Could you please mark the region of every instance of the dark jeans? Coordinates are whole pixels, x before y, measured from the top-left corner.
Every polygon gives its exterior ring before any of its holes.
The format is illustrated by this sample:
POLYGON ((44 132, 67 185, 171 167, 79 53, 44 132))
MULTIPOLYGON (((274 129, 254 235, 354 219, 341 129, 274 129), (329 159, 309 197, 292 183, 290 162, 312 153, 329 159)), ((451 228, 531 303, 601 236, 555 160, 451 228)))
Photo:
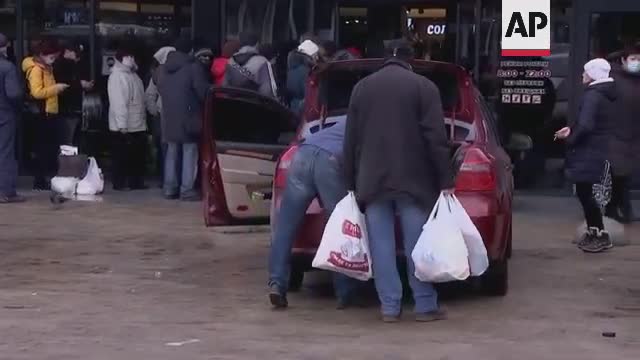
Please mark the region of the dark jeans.
POLYGON ((628 220, 631 220, 633 215, 630 190, 631 178, 627 176, 613 176, 612 181, 612 195, 611 200, 607 206, 605 214, 609 217, 613 218, 617 218, 621 217, 628 220))
POLYGON ((112 132, 113 158, 113 184, 114 188, 124 188, 128 186, 132 188, 139 188, 144 186, 144 179, 146 162, 147 140, 145 132, 126 133, 112 132))
POLYGON ((593 192, 593 183, 579 182, 575 184, 576 186, 576 194, 582 206, 586 222, 588 228, 597 228, 600 230, 604 230, 603 217, 601 210, 594 197, 593 192))
POLYGON ((47 114, 37 118, 34 127, 35 132, 34 136, 35 164, 34 174, 35 178, 34 187, 47 187, 48 179, 56 175, 58 166, 58 157, 60 150, 62 125, 61 118, 56 115, 47 114))
POLYGON ((152 139, 154 147, 155 157, 155 161, 156 175, 163 181, 163 177, 165 164, 164 160, 165 158, 167 145, 162 142, 161 119, 158 117, 153 117, 149 119, 149 127, 151 131, 152 139))
MULTIPOLYGON (((336 158, 328 152, 311 145, 303 145, 299 149, 290 167, 279 211, 274 228, 269 260, 269 286, 277 286, 282 293, 287 293, 289 280, 291 252, 297 232, 304 219, 307 210, 314 198, 319 197, 322 202, 326 215, 330 215, 339 201, 343 199, 347 193, 346 187, 343 182, 341 166, 336 158)), ((334 273, 334 284, 336 295, 341 301, 349 301, 351 289, 351 280, 343 274, 334 273)))
POLYGON ((16 195, 17 165, 15 150, 16 130, 16 119, 11 117, 7 119, 0 119, 0 197, 10 197, 16 195))
POLYGON ((61 145, 69 145, 73 146, 77 145, 77 140, 78 130, 80 123, 82 119, 81 114, 65 114, 61 116, 61 145))

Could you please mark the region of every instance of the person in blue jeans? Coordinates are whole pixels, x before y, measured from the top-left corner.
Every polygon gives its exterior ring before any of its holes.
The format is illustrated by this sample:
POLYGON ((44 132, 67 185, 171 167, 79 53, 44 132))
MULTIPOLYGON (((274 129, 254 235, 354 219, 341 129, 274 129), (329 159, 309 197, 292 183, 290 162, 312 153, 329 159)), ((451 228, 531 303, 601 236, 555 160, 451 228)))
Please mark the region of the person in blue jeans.
POLYGON ((446 134, 440 92, 436 85, 425 77, 415 73, 410 64, 413 54, 410 44, 404 41, 391 41, 387 50, 388 58, 380 70, 364 78, 355 86, 350 99, 344 145, 344 159, 345 179, 348 189, 354 191, 359 205, 365 212, 374 280, 381 305, 382 320, 386 322, 399 322, 402 309, 402 285, 396 262, 395 220, 399 219, 407 262, 408 277, 415 303, 415 320, 423 322, 445 319, 447 315, 439 308, 437 293, 432 284, 419 281, 414 274, 415 269, 411 255, 431 211, 441 191, 451 193, 454 184, 450 167, 450 151, 446 134))
MULTIPOLYGON (((342 161, 342 153, 345 124, 346 120, 341 120, 333 126, 307 137, 300 146, 289 168, 287 181, 281 201, 280 210, 275 223, 269 259, 269 298, 274 308, 285 308, 289 305, 286 296, 289 280, 291 251, 298 229, 302 223, 307 210, 314 198, 319 197, 328 216, 332 213, 338 202, 348 194, 343 180, 342 161)), ((352 301, 351 293, 353 287, 350 279, 342 274, 334 273, 334 286, 339 310, 348 307, 352 301)))

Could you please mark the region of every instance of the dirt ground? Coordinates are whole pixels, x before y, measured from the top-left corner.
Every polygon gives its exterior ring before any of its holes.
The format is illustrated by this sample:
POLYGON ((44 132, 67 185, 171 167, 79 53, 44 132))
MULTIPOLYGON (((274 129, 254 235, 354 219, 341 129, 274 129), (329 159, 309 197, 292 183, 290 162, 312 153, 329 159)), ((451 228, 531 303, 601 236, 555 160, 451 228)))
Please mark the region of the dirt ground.
POLYGON ((578 217, 574 199, 526 196, 516 199, 514 254, 511 264, 511 291, 505 298, 488 298, 468 290, 451 293, 444 301, 451 317, 448 321, 423 325, 412 321, 408 304, 404 321, 398 324, 381 324, 376 306, 342 311, 335 310, 333 299, 323 290, 327 278, 320 273, 309 276, 301 293, 290 295, 291 308, 284 313, 270 310, 265 294, 268 235, 264 228, 244 228, 233 231, 203 228, 199 205, 164 201, 154 191, 121 195, 105 194, 103 202, 72 202, 54 211, 45 195, 31 195, 29 203, 0 207, 0 360, 79 359, 291 359, 581 359, 640 359, 640 226, 626 230, 635 243, 604 254, 585 255, 570 243, 578 217), (615 332, 614 338, 603 337, 602 332, 615 332))

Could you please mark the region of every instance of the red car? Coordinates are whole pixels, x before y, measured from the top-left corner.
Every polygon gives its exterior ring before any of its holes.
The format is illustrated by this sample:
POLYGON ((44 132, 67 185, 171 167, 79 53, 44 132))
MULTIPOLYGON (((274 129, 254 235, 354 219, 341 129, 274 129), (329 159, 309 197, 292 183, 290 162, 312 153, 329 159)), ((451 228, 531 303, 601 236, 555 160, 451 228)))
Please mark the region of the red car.
MULTIPOLYGON (((512 232, 512 207, 513 183, 510 158, 501 146, 494 115, 473 83, 468 73, 460 67, 447 63, 416 61, 413 66, 415 72, 427 77, 439 87, 445 112, 445 126, 450 137, 452 165, 456 172, 456 194, 482 235, 491 261, 490 269, 481 277, 483 288, 491 295, 505 295, 508 288, 508 260, 511 254, 512 232)), ((345 117, 352 89, 359 80, 377 70, 383 64, 381 59, 338 61, 312 73, 307 86, 306 108, 298 134, 298 139, 328 126, 345 117)), ((319 244, 326 221, 326 215, 317 200, 307 210, 305 221, 294 244, 290 287, 293 291, 301 286, 305 271, 311 270, 311 262, 319 244)), ((297 149, 295 144, 283 153, 278 162, 273 183, 273 200, 271 214, 272 224, 277 216, 289 166, 297 149)), ((402 242, 398 233, 396 243, 401 255, 402 242)), ((394 126, 391 118, 388 126, 394 126)))

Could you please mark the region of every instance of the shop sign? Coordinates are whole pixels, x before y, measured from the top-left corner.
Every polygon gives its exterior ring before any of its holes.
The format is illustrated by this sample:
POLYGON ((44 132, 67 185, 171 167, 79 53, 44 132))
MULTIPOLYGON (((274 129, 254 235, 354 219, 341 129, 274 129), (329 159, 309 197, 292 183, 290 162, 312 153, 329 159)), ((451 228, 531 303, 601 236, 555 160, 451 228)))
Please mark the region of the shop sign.
POLYGON ((497 73, 497 77, 501 79, 502 83, 501 92, 501 102, 504 104, 529 105, 542 105, 546 95, 548 95, 551 74, 548 61, 522 61, 502 60, 500 68, 497 73))
POLYGON ((431 24, 426 27, 426 31, 427 35, 444 35, 446 32, 446 24, 440 24, 442 25, 436 24, 431 24))
POLYGON ((550 27, 551 21, 550 0, 502 0, 502 56, 549 56, 551 44, 551 32, 550 27))

